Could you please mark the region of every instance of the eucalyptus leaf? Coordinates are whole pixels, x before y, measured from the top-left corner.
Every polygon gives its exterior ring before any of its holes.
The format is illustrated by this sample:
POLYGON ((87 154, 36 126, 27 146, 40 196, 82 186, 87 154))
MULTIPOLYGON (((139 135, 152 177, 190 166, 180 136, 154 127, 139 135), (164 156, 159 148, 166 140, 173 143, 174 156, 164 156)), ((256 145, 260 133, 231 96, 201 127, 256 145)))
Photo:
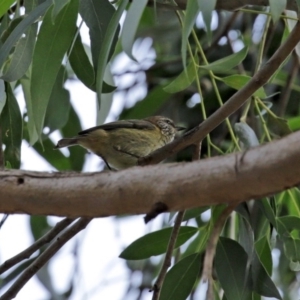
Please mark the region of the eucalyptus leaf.
POLYGON ((39 32, 38 38, 36 43, 32 65, 31 88, 30 90, 31 94, 32 107, 36 130, 39 137, 40 137, 43 129, 45 116, 48 104, 56 78, 60 68, 63 57, 70 45, 75 34, 78 9, 78 0, 73 0, 62 9, 57 16, 54 25, 52 21, 52 14, 53 6, 49 9, 45 16, 39 32))
MULTIPOLYGON (((239 90, 245 86, 251 79, 251 77, 246 75, 233 75, 225 77, 221 78, 217 78, 222 81, 227 85, 237 90, 239 90)), ((254 94, 254 95, 260 98, 264 98, 263 99, 267 97, 267 95, 266 95, 263 87, 260 87, 254 94)))
POLYGON ((215 266, 218 278, 219 281, 224 291, 227 300, 246 299, 250 292, 246 284, 247 273, 246 269, 247 263, 247 255, 245 251, 240 244, 233 240, 224 237, 220 237, 217 247, 216 251, 215 262, 215 266))
POLYGON ((0 18, 7 12, 10 7, 15 1, 16 0, 0 0, 0 18))
POLYGON ((185 300, 191 292, 198 277, 201 269, 202 261, 202 253, 196 253, 182 259, 170 269, 166 275, 165 279, 162 286, 159 300, 185 300))
POLYGON ((295 230, 300 231, 300 218, 295 216, 281 216, 283 217, 279 217, 276 219, 278 224, 278 233, 281 235, 289 235, 292 230, 295 230))
POLYGON ((61 66, 56 78, 49 101, 45 116, 45 120, 44 125, 50 129, 49 134, 55 130, 62 128, 67 123, 71 104, 70 103, 70 94, 68 90, 64 88, 64 85, 66 72, 65 68, 61 66))
POLYGON ((270 12, 272 16, 273 22, 276 23, 279 19, 281 15, 285 9, 287 4, 287 0, 269 0, 270 8, 270 12))
POLYGON ((55 19, 59 13, 65 6, 65 5, 70 4, 68 3, 72 0, 53 0, 54 2, 54 7, 52 11, 53 24, 54 22, 55 24, 55 19))
POLYGON ((103 80, 107 64, 113 52, 116 43, 116 39, 118 35, 120 28, 119 22, 127 5, 129 0, 122 0, 117 9, 113 14, 108 25, 108 27, 103 40, 103 45, 101 48, 98 58, 97 70, 96 79, 96 86, 98 105, 101 109, 101 94, 103 91, 103 80))
POLYGON ((0 116, 0 126, 2 133, 2 141, 5 146, 4 157, 5 165, 7 161, 13 169, 17 169, 20 167, 21 157, 21 147, 22 137, 23 123, 21 114, 19 106, 11 88, 9 83, 5 83, 5 88, 7 97, 5 105, 0 116))
POLYGON ((285 238, 284 245, 285 253, 288 258, 293 261, 297 261, 300 262, 300 241, 299 239, 289 238, 285 238))
POLYGON ((200 68, 207 70, 209 70, 215 72, 223 72, 229 70, 230 70, 242 62, 245 58, 248 52, 248 47, 244 47, 244 48, 237 52, 228 56, 213 62, 207 65, 201 65, 200 68))
POLYGON ((16 45, 16 48, 13 54, 8 67, 6 68, 5 73, 1 78, 7 81, 12 82, 17 80, 21 78, 25 73, 28 69, 31 63, 34 49, 37 30, 37 24, 32 24, 25 34, 25 37, 20 38, 16 45))
POLYGON ((140 20, 148 2, 148 0, 133 0, 126 15, 121 36, 121 41, 124 52, 128 55, 131 59, 136 60, 134 56, 133 58, 132 52, 132 48, 134 43, 135 37, 140 21, 140 20))
POLYGON ((273 267, 272 257, 270 245, 268 238, 265 236, 264 236, 255 242, 255 246, 256 252, 260 260, 268 274, 270 276, 272 275, 272 271, 273 267))
POLYGON ((253 290, 260 295, 267 297, 273 297, 278 299, 282 299, 278 290, 276 286, 262 264, 256 251, 254 251, 254 253, 253 258, 251 262, 252 278, 253 290))
POLYGON ((96 91, 96 83, 95 72, 93 67, 85 51, 84 46, 81 39, 80 33, 78 33, 69 57, 69 61, 72 68, 78 79, 82 81, 82 83, 90 89, 94 91, 96 91))
POLYGON ((285 136, 291 133, 292 131, 289 127, 288 122, 286 119, 275 116, 272 114, 268 114, 268 122, 269 128, 272 132, 278 136, 285 136))
POLYGON ((0 50, 0 69, 9 54, 11 50, 15 45, 18 41, 22 35, 31 25, 33 23, 42 15, 43 15, 52 3, 52 0, 46 0, 46 1, 37 6, 37 7, 33 10, 20 22, 9 36, 1 47, 0 50))
MULTIPOLYGON (((80 0, 79 9, 80 14, 82 18, 88 27, 90 36, 92 57, 94 68, 96 70, 98 66, 98 61, 101 48, 106 46, 105 45, 104 39, 109 29, 111 20, 115 12, 114 6, 107 0, 80 0)), ((113 39, 115 44, 118 32, 114 31, 113 39)), ((111 56, 114 48, 109 48, 110 56, 111 56)))
POLYGON ((292 117, 287 119, 288 124, 289 128, 293 131, 296 131, 300 129, 300 116, 295 116, 297 117, 292 117))
POLYGON ((5 105, 7 97, 5 89, 5 85, 4 81, 0 79, 0 115, 1 117, 1 113, 5 105))
POLYGON ((201 12, 202 12, 203 19, 205 24, 208 35, 209 40, 211 40, 211 29, 212 13, 215 8, 217 0, 209 0, 211 1, 203 0, 198 0, 198 4, 201 12))
POLYGON ((166 86, 164 88, 165 91, 169 93, 176 93, 185 89, 191 85, 194 80, 196 75, 195 72, 195 66, 194 64, 198 62, 198 56, 195 56, 195 61, 191 60, 186 69, 181 72, 173 81, 166 86))
MULTIPOLYGON (((121 258, 129 260, 136 260, 148 258, 152 256, 160 255, 166 251, 170 236, 173 228, 167 228, 148 234, 138 239, 129 245, 120 255, 121 258)), ((182 226, 179 231, 175 245, 175 249, 182 245, 194 235, 198 230, 196 227, 182 226)))
POLYGON ((38 139, 38 135, 36 129, 34 120, 33 113, 32 105, 30 88, 31 76, 31 70, 29 69, 25 76, 20 80, 22 87, 27 109, 27 115, 28 119, 26 129, 27 127, 28 135, 29 135, 28 140, 29 144, 31 145, 35 144, 38 139))

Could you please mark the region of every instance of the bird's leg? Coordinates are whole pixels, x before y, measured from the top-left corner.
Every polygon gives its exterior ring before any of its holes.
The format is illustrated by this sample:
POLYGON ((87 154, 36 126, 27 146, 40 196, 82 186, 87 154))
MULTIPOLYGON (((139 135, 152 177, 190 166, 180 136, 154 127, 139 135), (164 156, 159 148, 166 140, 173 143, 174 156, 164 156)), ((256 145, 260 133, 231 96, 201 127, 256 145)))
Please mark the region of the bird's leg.
POLYGON ((141 158, 137 155, 133 154, 121 149, 120 147, 114 146, 113 147, 116 151, 121 152, 134 157, 138 159, 141 158))

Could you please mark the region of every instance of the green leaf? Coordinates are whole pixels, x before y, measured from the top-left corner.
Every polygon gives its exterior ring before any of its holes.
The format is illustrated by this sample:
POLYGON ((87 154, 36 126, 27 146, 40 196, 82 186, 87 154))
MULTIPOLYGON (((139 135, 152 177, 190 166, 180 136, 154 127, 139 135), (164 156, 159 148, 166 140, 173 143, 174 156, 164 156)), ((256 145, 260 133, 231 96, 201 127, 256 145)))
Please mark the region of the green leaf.
POLYGON ((189 36, 192 31, 196 18, 199 13, 199 7, 197 1, 187 1, 187 5, 185 17, 183 21, 182 34, 181 48, 181 52, 183 64, 184 68, 186 65, 187 45, 189 36))
MULTIPOLYGON (((101 48, 105 46, 104 38, 109 28, 111 20, 115 12, 115 9, 111 3, 107 0, 80 0, 79 11, 82 18, 88 27, 90 36, 91 44, 92 59, 95 70, 97 69, 100 50, 101 48)), ((115 29, 113 36, 114 42, 116 42, 116 38, 118 34, 115 29)), ((111 50, 110 55, 111 56, 113 51, 113 47, 108 49, 111 50)))
POLYGON ((270 130, 275 134, 281 137, 289 134, 292 132, 288 125, 288 124, 287 120, 273 115, 272 114, 268 114, 268 121, 269 130, 270 130))
POLYGON ((55 23, 55 19, 61 10, 68 4, 69 4, 70 0, 54 0, 54 7, 52 11, 52 20, 53 18, 52 22, 55 23))
POLYGON ((134 43, 135 37, 139 23, 145 8, 148 2, 147 0, 133 0, 128 11, 127 12, 123 27, 122 33, 121 36, 121 41, 124 52, 132 59, 136 61, 132 54, 132 48, 134 43))
POLYGON ((195 68, 194 63, 199 63, 198 62, 198 58, 196 55, 195 60, 195 62, 191 60, 186 69, 181 72, 173 81, 166 86, 164 88, 165 91, 169 93, 176 93, 185 89, 191 85, 194 80, 196 75, 195 72, 195 68))
POLYGON ((293 229, 294 230, 300 231, 300 218, 295 216, 282 216, 284 217, 279 217, 276 219, 278 224, 278 233, 281 235, 289 235, 293 229))
POLYGON ((93 66, 92 66, 83 46, 80 34, 77 35, 77 36, 69 57, 69 61, 72 68, 78 79, 82 81, 83 84, 93 91, 96 91, 95 72, 93 66))
MULTIPOLYGON (((244 47, 244 48, 237 52, 228 56, 213 62, 207 65, 201 65, 200 68, 207 70, 209 70, 215 72, 223 72, 229 70, 230 70, 242 62, 246 56, 248 52, 248 47, 244 47)), ((234 75, 234 76, 238 76, 238 75, 234 75)), ((241 75, 239 75, 239 76, 243 76, 241 75)))
POLYGON ((198 4, 200 9, 202 13, 203 18, 206 28, 209 39, 210 41, 211 39, 211 27, 212 13, 215 8, 216 2, 218 1, 214 0, 209 0, 211 1, 203 0, 198 0, 198 4))
POLYGON ((15 29, 20 23, 23 19, 24 21, 24 15, 17 17, 12 20, 9 21, 5 29, 4 28, 3 33, 1 37, 1 41, 4 42, 6 41, 15 29))
POLYGON ((242 143, 242 149, 247 149, 259 145, 259 142, 257 137, 254 131, 248 124, 243 122, 239 122, 234 124, 234 129, 240 142, 242 143))
POLYGON ((32 24, 25 34, 25 37, 20 38, 20 39, 17 43, 16 48, 13 54, 9 65, 5 71, 5 74, 1 77, 6 81, 12 82, 17 80, 21 78, 25 73, 28 69, 31 63, 33 54, 36 36, 37 30, 37 24, 32 24))
POLYGON ((290 261, 290 267, 291 267, 295 270, 293 271, 298 271, 300 270, 299 266, 300 260, 300 239, 297 239, 288 237, 284 239, 284 248, 285 254, 290 261))
POLYGON ((279 19, 282 13, 285 9, 287 4, 287 0, 269 0, 270 8, 270 12, 272 16, 273 22, 276 23, 279 19))
MULTIPOLYGON (((105 121, 110 111, 113 101, 113 93, 106 93, 102 95, 102 99, 101 108, 99 109, 97 109, 97 119, 96 123, 99 125, 103 124, 105 121)), ((107 67, 104 77, 104 79, 111 84, 115 84, 114 83, 113 75, 112 77, 110 66, 108 69, 107 67)))
POLYGON ((244 249, 237 242, 227 238, 221 237, 219 240, 217 247, 215 259, 215 263, 217 275, 225 294, 227 300, 247 299, 249 292, 245 284, 246 280, 247 272, 246 265, 247 267, 247 255, 244 249))
POLYGON ((253 258, 251 262, 252 280, 253 286, 253 290, 260 295, 267 297, 273 297, 278 299, 282 299, 276 287, 276 286, 270 277, 262 264, 256 251, 254 251, 253 258))
POLYGON ((205 207, 200 207, 186 210, 185 214, 184 215, 183 221, 186 221, 193 218, 200 216, 203 212, 207 211, 210 207, 208 206, 203 206, 205 207))
POLYGON ((61 10, 59 14, 57 15, 55 24, 52 23, 52 14, 53 6, 49 9, 45 16, 42 24, 39 33, 34 52, 32 66, 31 89, 30 88, 33 113, 37 133, 40 137, 43 129, 45 116, 48 104, 55 81, 60 68, 63 57, 71 43, 76 29, 76 24, 78 8, 78 0, 73 0, 61 10))
POLYGON ((293 131, 296 131, 300 129, 300 116, 295 116, 297 117, 288 118, 287 120, 289 128, 293 131))
POLYGON ((49 134, 55 130, 64 127, 67 122, 70 109, 70 95, 68 90, 64 88, 64 85, 66 72, 65 68, 61 66, 61 67, 57 75, 49 101, 45 117, 45 127, 47 127, 51 130, 49 134))
POLYGON ((4 81, 0 79, 0 116, 1 114, 1 113, 6 103, 7 96, 5 90, 5 85, 4 81))
POLYGON ((0 49, 0 69, 10 52, 11 50, 15 45, 18 41, 22 35, 29 27, 33 23, 41 16, 43 15, 48 8, 52 3, 52 0, 47 0, 41 4, 28 14, 28 16, 23 19, 15 28, 13 31, 6 40, 0 49))
POLYGON ((0 126, 2 133, 2 141, 5 146, 4 157, 4 161, 9 163, 13 169, 18 169, 20 166, 20 151, 22 139, 22 129, 23 125, 22 118, 19 106, 15 97, 11 89, 10 84, 7 83, 5 86, 7 96, 6 103, 4 107, 0 116, 0 126))
POLYGON ((35 144, 38 139, 38 135, 36 129, 34 120, 33 116, 32 105, 30 89, 30 84, 31 72, 27 72, 26 75, 28 75, 20 80, 22 87, 26 104, 28 121, 27 122, 27 129, 29 137, 28 140, 29 144, 31 145, 35 144))
POLYGON ((254 236, 252 228, 248 219, 243 216, 245 215, 238 215, 238 241, 240 244, 244 249, 249 257, 251 257, 253 252, 254 246, 254 236))
POLYGON ((190 242, 186 250, 183 252, 182 257, 183 258, 195 253, 199 253, 205 250, 205 249, 207 242, 208 239, 210 235, 210 230, 209 226, 206 226, 199 229, 197 234, 195 238, 190 242))
POLYGON ((298 188, 293 188, 286 191, 282 192, 282 203, 284 204, 288 211, 289 215, 300 217, 300 192, 298 188))
MULTIPOLYGON (((227 85, 237 90, 239 90, 245 86, 251 79, 251 77, 244 75, 232 75, 230 76, 225 77, 221 78, 218 78, 219 80, 223 82, 227 85)), ((263 87, 260 87, 254 94, 254 95, 260 98, 264 98, 268 97, 266 95, 263 87)))
POLYGON ((48 224, 46 216, 31 216, 30 218, 30 222, 31 232, 34 238, 35 241, 47 233, 52 227, 48 224))
POLYGON ((160 300, 185 300, 191 292, 198 277, 201 269, 202 261, 202 253, 197 253, 186 257, 182 259, 169 270, 166 276, 161 289, 160 300))
POLYGON ((0 18, 7 12, 10 7, 15 1, 16 0, 0 0, 0 18))
MULTIPOLYGON (((152 256, 159 255, 163 253, 167 250, 167 247, 171 233, 173 229, 171 226, 170 228, 166 228, 146 235, 138 239, 128 246, 120 255, 120 257, 129 260, 135 260, 148 258, 152 256)), ((195 234, 199 230, 195 227, 183 226, 180 229, 175 245, 175 249, 183 244, 195 234)))
POLYGON ((103 91, 103 80, 107 64, 111 55, 112 55, 116 42, 116 38, 118 35, 120 28, 119 22, 126 7, 128 3, 128 0, 122 0, 118 7, 118 8, 112 16, 108 25, 108 28, 106 32, 103 40, 103 44, 100 51, 98 59, 96 79, 96 84, 97 98, 100 109, 101 107, 101 94, 103 91))
POLYGON ((267 198, 262 198, 264 199, 258 200, 255 203, 261 210, 267 218, 270 223, 276 228, 277 228, 277 224, 274 210, 273 209, 270 204, 270 200, 267 198))
POLYGON ((264 236, 255 242, 255 248, 258 256, 260 260, 268 274, 270 277, 272 274, 272 269, 273 267, 272 258, 270 246, 268 238, 265 236, 264 236))

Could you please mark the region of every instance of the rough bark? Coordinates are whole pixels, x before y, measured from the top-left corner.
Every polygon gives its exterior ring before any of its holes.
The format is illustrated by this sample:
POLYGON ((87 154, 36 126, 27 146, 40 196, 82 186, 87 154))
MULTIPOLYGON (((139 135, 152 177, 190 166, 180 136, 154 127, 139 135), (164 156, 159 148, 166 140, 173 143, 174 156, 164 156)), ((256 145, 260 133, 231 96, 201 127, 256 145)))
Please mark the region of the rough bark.
POLYGON ((188 163, 163 164, 154 166, 136 167, 122 171, 116 172, 86 173, 47 173, 29 172, 18 170, 0 171, 0 211, 7 213, 24 213, 42 215, 54 215, 74 217, 80 216, 91 217, 99 217, 115 215, 147 213, 155 203, 160 201, 166 204, 169 211, 175 211, 218 203, 233 203, 253 199, 257 199, 300 184, 300 131, 279 140, 247 151, 188 163))

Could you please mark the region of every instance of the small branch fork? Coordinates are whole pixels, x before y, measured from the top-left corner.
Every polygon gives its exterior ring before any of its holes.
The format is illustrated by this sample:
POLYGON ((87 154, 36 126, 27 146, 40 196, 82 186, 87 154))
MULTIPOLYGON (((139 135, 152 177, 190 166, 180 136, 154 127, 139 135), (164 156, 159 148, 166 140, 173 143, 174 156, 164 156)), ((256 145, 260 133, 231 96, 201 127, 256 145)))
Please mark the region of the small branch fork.
MULTIPOLYGON (((13 299, 21 289, 29 280, 31 278, 41 269, 44 264, 48 262, 50 258, 54 256, 66 243, 68 241, 87 226, 91 220, 91 218, 81 218, 69 228, 60 234, 56 239, 45 251, 41 253, 33 263, 27 268, 25 270, 12 285, 0 298, 2 300, 6 300, 13 299)), ((66 225, 67 221, 66 220, 63 225, 66 225)), ((62 224, 60 229, 62 230, 62 224)))

